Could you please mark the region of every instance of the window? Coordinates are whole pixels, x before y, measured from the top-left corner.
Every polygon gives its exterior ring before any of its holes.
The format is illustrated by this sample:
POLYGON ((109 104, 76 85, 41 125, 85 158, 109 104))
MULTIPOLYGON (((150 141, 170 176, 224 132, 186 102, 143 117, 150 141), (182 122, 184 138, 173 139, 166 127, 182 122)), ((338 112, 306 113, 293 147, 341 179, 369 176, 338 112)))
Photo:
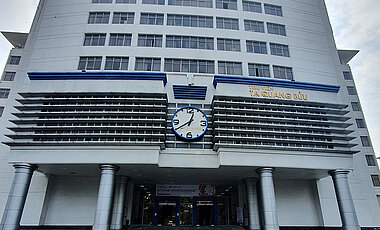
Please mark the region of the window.
POLYGON ((92 0, 92 3, 112 3, 112 0, 92 0))
POLYGON ((219 38, 217 40, 217 50, 228 51, 239 51, 240 53, 241 49, 240 44, 240 40, 231 39, 227 39, 219 38))
POLYGON ((247 52, 251 53, 266 54, 267 54, 267 49, 266 42, 254 41, 247 41, 246 44, 247 48, 247 52))
POLYGON ((5 72, 2 79, 4 81, 13 81, 15 77, 16 73, 17 72, 5 72))
POLYGON ((142 4, 146 4, 161 5, 165 5, 165 0, 142 0, 142 4))
POLYGON ((372 178, 373 185, 377 187, 380 186, 380 182, 379 175, 371 175, 371 180, 372 178))
POLYGON ((140 71, 160 71, 161 67, 161 59, 159 58, 136 58, 135 69, 135 70, 140 71))
POLYGON ((265 32, 264 29, 264 22, 258 21, 248 20, 244 20, 244 22, 245 30, 248 31, 264 33, 265 32))
POLYGON ((138 46, 153 47, 162 47, 162 35, 140 35, 139 33, 138 40, 138 46))
POLYGON ((134 13, 126 12, 115 12, 113 15, 112 25, 113 24, 133 24, 134 22, 134 13))
POLYGON ((116 3, 129 4, 136 4, 136 0, 116 0, 116 3))
POLYGON ((270 78, 270 72, 269 65, 262 64, 250 63, 248 65, 249 74, 250 76, 261 77, 266 77, 270 78))
POLYGON ((128 70, 129 58, 127 57, 106 57, 105 70, 128 70))
POLYGON ((361 111, 361 108, 359 102, 351 102, 352 107, 353 111, 361 111))
POLYGON ((168 14, 167 19, 167 25, 170 26, 175 26, 194 27, 209 28, 213 28, 213 17, 203 16, 198 16, 182 15, 178 15, 168 14))
POLYGON ((274 78, 289 80, 293 80, 293 73, 292 68, 288 67, 278 66, 273 66, 273 70, 274 78))
POLYGON ((224 29, 239 30, 238 19, 228 18, 223 18, 217 17, 216 20, 216 27, 220 29, 224 29))
POLYGON ((163 14, 145 13, 141 13, 140 24, 158 25, 163 25, 164 16, 163 14))
POLYGON ((357 95, 357 92, 354 86, 347 86, 347 90, 349 95, 357 95))
POLYGON ((363 119, 356 119, 356 123, 358 128, 366 128, 366 127, 365 123, 363 119))
POLYGON ((1 99, 5 99, 8 98, 10 90, 11 89, 8 89, 0 88, 0 97, 1 99))
POLYGON ((4 109, 4 107, 0 107, 0 118, 2 116, 4 109))
POLYGON ((168 5, 183 6, 201 7, 212 8, 213 6, 213 1, 211 0, 168 0, 168 5))
POLYGON ((289 47, 287 45, 272 43, 270 43, 270 47, 271 53, 272 55, 288 57, 290 56, 289 51, 289 47))
POLYGON ((343 71, 343 75, 345 80, 352 80, 352 76, 351 72, 347 71, 343 71))
POLYGON ((102 57, 80 57, 79 65, 78 66, 78 70, 100 70, 101 68, 102 57))
POLYGON ((362 146, 366 147, 370 147, 371 145, 370 140, 368 136, 360 136, 361 141, 362 145, 362 146))
POLYGON ((166 47, 169 48, 183 48, 198 49, 202 49, 213 50, 214 48, 214 40, 213 38, 201 37, 181 36, 171 36, 167 35, 166 38, 166 47))
POLYGON ((234 62, 218 61, 218 73, 221 74, 238 75, 242 75, 242 63, 240 62, 234 62))
POLYGON ((269 34, 274 34, 279 35, 286 36, 286 34, 285 25, 278 24, 272 23, 267 23, 267 30, 269 34))
POLYGON ((21 58, 21 56, 10 56, 9 61, 8 59, 8 64, 13 65, 19 65, 21 58))
POLYGON ((282 7, 280 6, 268 4, 264 4, 265 15, 266 14, 268 14, 278 16, 283 16, 282 11, 282 7))
POLYGON ((109 46, 131 46, 131 39, 132 35, 130 34, 110 34, 109 46))
POLYGON ((260 2, 248 1, 243 0, 243 10, 246 11, 253 12, 262 13, 262 9, 261 4, 260 2))
POLYGON ((84 44, 82 45, 87 46, 105 46, 106 34, 85 34, 84 44))
POLYGON ((203 73, 214 74, 214 61, 203 60, 199 60, 179 59, 165 59, 165 65, 164 70, 168 72, 177 72, 198 73, 203 73))
POLYGON ((368 166, 376 166, 375 157, 372 155, 365 155, 366 161, 368 166))
POLYGON ((237 0, 216 0, 216 8, 223 9, 237 10, 237 0))
POLYGON ((89 17, 88 24, 108 24, 109 22, 110 13, 108 12, 90 12, 89 17))

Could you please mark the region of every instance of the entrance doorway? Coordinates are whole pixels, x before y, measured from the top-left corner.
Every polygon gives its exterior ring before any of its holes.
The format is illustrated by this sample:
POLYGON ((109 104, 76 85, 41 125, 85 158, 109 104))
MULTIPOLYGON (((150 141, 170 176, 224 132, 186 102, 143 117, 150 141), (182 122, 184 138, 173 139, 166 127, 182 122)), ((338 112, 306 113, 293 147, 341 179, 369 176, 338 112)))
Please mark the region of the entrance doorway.
POLYGON ((218 224, 218 210, 217 199, 214 197, 193 197, 193 225, 196 226, 217 226, 218 224))
POLYGON ((178 226, 179 224, 179 205, 180 201, 179 197, 157 197, 156 200, 155 204, 154 223, 155 226, 178 226))

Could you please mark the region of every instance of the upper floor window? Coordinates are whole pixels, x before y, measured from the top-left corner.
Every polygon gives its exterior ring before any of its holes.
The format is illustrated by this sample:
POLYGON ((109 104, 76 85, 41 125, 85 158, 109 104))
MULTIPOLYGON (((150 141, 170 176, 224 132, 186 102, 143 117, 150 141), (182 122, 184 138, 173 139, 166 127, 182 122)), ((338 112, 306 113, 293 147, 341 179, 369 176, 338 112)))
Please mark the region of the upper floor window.
POLYGON ((293 72, 292 68, 288 67, 278 66, 273 66, 273 70, 274 78, 289 80, 293 80, 293 72))
POLYGON ((216 0, 216 8, 223 9, 237 10, 237 0, 216 0))
POLYGON ((183 6, 201 7, 212 8, 213 6, 213 1, 211 0, 168 0, 168 5, 183 6))
POLYGON ((113 24, 133 24, 134 22, 134 13, 128 12, 115 12, 113 15, 112 25, 113 24))
POLYGON ((165 0, 142 0, 142 4, 146 4, 161 5, 165 5, 165 0))
POLYGON ((267 54, 267 49, 266 42, 254 41, 246 41, 247 51, 247 52, 251 53, 266 54, 267 54))
POLYGON ((351 102, 352 107, 353 111, 361 111, 360 103, 358 102, 351 102))
POLYGON ((136 58, 135 63, 135 70, 140 71, 160 71, 161 67, 161 59, 159 58, 136 58))
POLYGON ((128 70, 129 58, 127 57, 106 57, 105 70, 128 70))
POLYGON ((5 72, 2 78, 2 81, 13 81, 15 77, 16 73, 17 72, 5 72))
POLYGON ((250 31, 263 33, 265 32, 264 29, 264 22, 251 20, 244 20, 244 24, 245 28, 246 31, 250 31))
POLYGON ((140 24, 158 25, 163 25, 164 18, 164 14, 145 13, 144 13, 141 13, 140 24))
POLYGON ((88 24, 107 24, 109 23, 110 13, 108 12, 90 12, 89 17, 88 24))
POLYGON ((78 70, 100 70, 101 68, 102 57, 80 57, 79 65, 78 66, 78 70))
POLYGON ((347 86, 347 90, 349 95, 357 95, 357 92, 355 87, 353 86, 347 86))
POLYGON ((214 61, 203 60, 199 60, 179 59, 165 59, 164 70, 168 72, 178 72, 197 73, 201 73, 214 74, 214 61))
POLYGON ((268 14, 278 16, 283 16, 282 11, 282 7, 277 5, 268 4, 264 4, 264 9, 266 14, 268 14))
POLYGON ((240 44, 240 40, 234 39, 230 39, 218 38, 217 41, 217 50, 226 51, 239 51, 240 53, 241 49, 240 44))
POLYGON ((84 44, 82 45, 87 46, 105 46, 106 34, 85 34, 84 44))
POLYGON ((194 27, 209 28, 213 28, 213 19, 212 17, 204 16, 198 16, 182 15, 178 15, 168 14, 167 19, 167 25, 170 26, 175 26, 194 27))
POLYGON ((345 80, 352 80, 352 76, 351 72, 347 71, 344 71, 343 74, 345 80))
POLYGON ((368 136, 360 136, 361 141, 362 145, 362 146, 366 147, 370 147, 371 145, 370 140, 368 136))
POLYGON ((379 175, 371 175, 371 180, 372 178, 373 185, 377 187, 380 186, 380 182, 379 175))
POLYGON ((9 61, 8 59, 8 64, 13 65, 19 65, 21 58, 21 56, 10 56, 9 61))
POLYGON ((214 40, 213 38, 203 37, 181 36, 171 36, 167 35, 166 38, 166 47, 169 48, 181 48, 198 49, 202 49, 213 50, 214 48, 214 40))
POLYGON ((2 116, 4 109, 4 107, 0 107, 0 118, 2 116))
POLYGON ((127 4, 136 4, 136 0, 116 0, 116 3, 127 4))
POLYGON ((278 24, 272 23, 267 23, 267 30, 269 34, 274 34, 279 35, 286 36, 286 34, 285 25, 278 24))
POLYGON ((109 46, 131 46, 131 39, 132 35, 130 34, 110 34, 109 46))
POLYGON ((112 0, 92 0, 92 3, 112 3, 112 0))
POLYGON ((250 63, 248 65, 249 74, 250 76, 261 77, 266 77, 270 78, 270 72, 269 65, 262 64, 250 63))
POLYGON ((357 127, 360 128, 366 128, 366 127, 365 123, 363 119, 355 119, 356 121, 357 127))
POLYGON ((271 53, 272 55, 288 57, 290 56, 289 51, 289 47, 287 45, 272 43, 270 43, 270 47, 271 53))
POLYGON ((8 98, 10 90, 11 89, 8 89, 0 88, 0 97, 1 99, 5 99, 8 98))
POLYGON ((243 10, 246 11, 253 12, 262 13, 262 7, 260 2, 249 1, 243 0, 243 10))
POLYGON ((162 35, 143 35, 139 34, 138 39, 138 46, 153 47, 162 47, 162 35))
POLYGON ((243 74, 242 67, 242 63, 240 62, 232 62, 222 61, 218 61, 218 73, 220 74, 237 75, 241 75, 243 74))
POLYGON ((375 159, 373 155, 365 155, 366 161, 368 166, 376 166, 376 164, 375 159))
POLYGON ((239 28, 238 19, 230 18, 225 18, 217 17, 216 20, 216 28, 222 29, 239 30, 239 28))

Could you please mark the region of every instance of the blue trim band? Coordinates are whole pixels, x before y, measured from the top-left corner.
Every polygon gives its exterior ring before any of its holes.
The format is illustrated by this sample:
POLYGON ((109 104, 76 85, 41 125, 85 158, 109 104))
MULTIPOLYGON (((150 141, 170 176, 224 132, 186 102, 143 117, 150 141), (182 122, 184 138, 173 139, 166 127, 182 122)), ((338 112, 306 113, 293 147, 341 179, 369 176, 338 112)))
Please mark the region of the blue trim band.
POLYGON ((214 87, 216 88, 218 83, 240 84, 249 85, 255 85, 268 86, 289 88, 320 91, 338 93, 340 89, 339 86, 320 84, 291 81, 274 79, 269 79, 249 77, 227 76, 215 75, 213 82, 214 87))
POLYGON ((173 85, 174 98, 177 99, 188 99, 205 100, 207 89, 207 87, 205 86, 197 86, 177 85, 173 85))
POLYGON ((29 72, 28 75, 30 80, 158 80, 163 81, 164 87, 167 83, 167 78, 166 73, 148 72, 29 72))

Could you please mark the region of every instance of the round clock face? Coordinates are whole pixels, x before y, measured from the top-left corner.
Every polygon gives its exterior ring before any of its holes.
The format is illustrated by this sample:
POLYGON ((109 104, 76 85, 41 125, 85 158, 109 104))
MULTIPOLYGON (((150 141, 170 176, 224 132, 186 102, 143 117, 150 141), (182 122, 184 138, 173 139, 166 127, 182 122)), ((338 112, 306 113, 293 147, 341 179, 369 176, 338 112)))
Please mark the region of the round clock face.
POLYGON ((186 106, 177 110, 174 114, 172 120, 172 128, 175 133, 182 138, 189 140, 193 140, 199 138, 204 135, 207 129, 208 125, 208 120, 206 116, 203 111, 195 107, 190 106, 186 106))

